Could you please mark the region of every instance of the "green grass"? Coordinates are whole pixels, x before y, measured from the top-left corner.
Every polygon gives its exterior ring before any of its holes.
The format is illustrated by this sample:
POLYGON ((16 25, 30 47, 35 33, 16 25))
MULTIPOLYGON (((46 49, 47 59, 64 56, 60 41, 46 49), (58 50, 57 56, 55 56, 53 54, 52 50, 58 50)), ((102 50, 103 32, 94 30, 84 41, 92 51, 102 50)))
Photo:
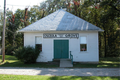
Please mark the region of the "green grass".
POLYGON ((0 79, 5 80, 119 80, 120 78, 120 77, 106 77, 92 76, 86 77, 72 76, 43 76, 39 75, 35 76, 23 75, 6 75, 2 74, 2 76, 0 73, 0 79))
POLYGON ((44 63, 39 63, 29 64, 25 64, 22 62, 18 60, 17 59, 15 56, 5 55, 5 61, 6 62, 2 63, 2 56, 0 54, 0 67, 40 67, 45 68, 43 67, 48 68, 59 67, 59 65, 58 64, 44 63))
MULTIPOLYGON (((52 68, 59 67, 59 65, 58 64, 50 63, 51 62, 47 63, 41 63, 29 64, 25 64, 22 62, 18 60, 17 59, 15 56, 6 55, 5 58, 5 62, 3 63, 1 62, 2 60, 2 56, 0 55, 0 67, 33 67, 48 68, 52 68)), ((116 58, 100 58, 99 64, 94 64, 86 63, 88 64, 78 63, 74 63, 74 68, 119 68, 120 66, 120 58, 118 57, 114 57, 116 58)))
POLYGON ((120 57, 110 57, 106 58, 100 58, 99 63, 100 64, 93 64, 87 63, 89 64, 79 63, 74 63, 74 67, 88 68, 119 68, 120 66, 120 57))

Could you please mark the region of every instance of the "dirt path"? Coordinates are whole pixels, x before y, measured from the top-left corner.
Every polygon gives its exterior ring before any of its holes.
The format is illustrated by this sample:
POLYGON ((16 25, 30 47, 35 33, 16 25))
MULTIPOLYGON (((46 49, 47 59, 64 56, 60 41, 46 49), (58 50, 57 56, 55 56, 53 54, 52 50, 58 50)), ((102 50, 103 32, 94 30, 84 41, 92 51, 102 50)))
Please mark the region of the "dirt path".
POLYGON ((22 75, 49 75, 64 76, 120 76, 120 68, 28 68, 14 67, 0 67, 0 74, 7 74, 22 75))

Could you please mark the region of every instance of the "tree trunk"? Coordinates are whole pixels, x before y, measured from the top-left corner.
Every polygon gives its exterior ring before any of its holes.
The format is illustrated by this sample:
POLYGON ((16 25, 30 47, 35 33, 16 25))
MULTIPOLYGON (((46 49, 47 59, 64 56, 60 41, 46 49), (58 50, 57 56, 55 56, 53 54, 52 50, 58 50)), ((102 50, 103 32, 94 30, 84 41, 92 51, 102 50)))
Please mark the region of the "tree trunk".
POLYGON ((15 33, 13 33, 13 48, 15 45, 15 33))
POLYGON ((106 31, 104 31, 104 39, 105 43, 104 50, 104 57, 107 57, 107 50, 106 45, 107 47, 106 42, 106 31))
MULTIPOLYGON (((43 9, 43 13, 41 18, 43 18, 45 15, 45 11, 43 9)), ((53 8, 52 11, 53 13, 53 8)))

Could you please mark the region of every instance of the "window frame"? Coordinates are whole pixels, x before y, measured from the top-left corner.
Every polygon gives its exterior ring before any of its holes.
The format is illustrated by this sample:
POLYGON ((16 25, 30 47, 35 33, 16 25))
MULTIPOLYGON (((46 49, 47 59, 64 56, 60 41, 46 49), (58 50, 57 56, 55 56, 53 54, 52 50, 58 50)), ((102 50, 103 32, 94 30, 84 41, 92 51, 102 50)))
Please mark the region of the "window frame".
POLYGON ((41 36, 35 36, 35 46, 40 44, 42 47, 40 50, 42 51, 43 49, 43 44, 42 46, 43 41, 43 37, 41 36), (36 37, 41 37, 41 42, 38 44, 36 44, 36 37))
POLYGON ((79 38, 80 36, 79 41, 79 51, 82 52, 88 52, 88 44, 87 35, 80 35, 79 38), (86 51, 81 51, 81 44, 86 44, 86 51), (81 37, 86 37, 86 43, 81 43, 81 37))

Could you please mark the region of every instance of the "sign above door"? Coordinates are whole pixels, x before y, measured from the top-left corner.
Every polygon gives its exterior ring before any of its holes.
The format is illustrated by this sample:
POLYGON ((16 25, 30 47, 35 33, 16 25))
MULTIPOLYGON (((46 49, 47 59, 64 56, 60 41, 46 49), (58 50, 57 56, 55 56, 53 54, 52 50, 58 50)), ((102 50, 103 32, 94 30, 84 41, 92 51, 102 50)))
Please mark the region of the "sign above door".
POLYGON ((43 38, 79 38, 79 34, 77 33, 44 33, 43 36, 43 38))

